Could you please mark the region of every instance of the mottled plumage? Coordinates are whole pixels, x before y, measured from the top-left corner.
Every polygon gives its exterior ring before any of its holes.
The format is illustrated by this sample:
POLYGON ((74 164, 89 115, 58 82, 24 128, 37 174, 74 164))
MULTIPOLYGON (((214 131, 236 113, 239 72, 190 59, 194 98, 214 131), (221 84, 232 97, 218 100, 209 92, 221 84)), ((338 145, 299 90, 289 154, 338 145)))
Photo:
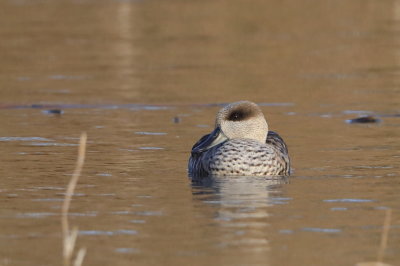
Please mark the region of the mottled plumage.
POLYGON ((202 137, 193 147, 189 161, 189 176, 194 177, 217 176, 285 176, 290 174, 290 161, 286 144, 278 134, 272 131, 268 131, 268 125, 260 109, 256 104, 246 101, 242 101, 228 105, 220 110, 217 115, 214 132, 202 137))

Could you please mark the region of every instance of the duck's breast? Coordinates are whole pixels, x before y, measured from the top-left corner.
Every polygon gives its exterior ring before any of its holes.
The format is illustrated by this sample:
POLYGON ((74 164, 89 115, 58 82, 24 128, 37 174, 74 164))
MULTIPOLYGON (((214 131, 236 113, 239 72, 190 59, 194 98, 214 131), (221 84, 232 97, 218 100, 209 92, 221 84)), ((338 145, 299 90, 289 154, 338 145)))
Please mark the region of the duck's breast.
POLYGON ((262 176, 281 175, 283 170, 285 167, 285 163, 281 156, 277 153, 280 153, 270 145, 253 140, 245 139, 236 139, 228 141, 204 154, 203 164, 203 168, 212 175, 217 176, 239 175, 244 176, 262 176))

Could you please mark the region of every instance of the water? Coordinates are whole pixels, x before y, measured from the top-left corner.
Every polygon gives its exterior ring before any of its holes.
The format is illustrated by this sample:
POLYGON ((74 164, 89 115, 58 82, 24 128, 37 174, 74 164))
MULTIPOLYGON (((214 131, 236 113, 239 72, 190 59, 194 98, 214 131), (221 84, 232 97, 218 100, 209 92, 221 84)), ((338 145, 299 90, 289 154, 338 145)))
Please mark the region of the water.
POLYGON ((0 116, 1 176, 0 197, 0 265, 58 265, 62 263, 60 210, 66 187, 75 165, 80 132, 88 132, 87 158, 72 203, 69 217, 71 224, 79 227, 78 245, 89 249, 83 265, 354 265, 359 262, 376 261, 386 209, 393 211, 384 263, 400 265, 399 101, 399 61, 398 38, 400 10, 398 1, 330 1, 300 0, 295 2, 259 1, 91 1, 8 0, 0 2, 0 116), (272 130, 278 131, 288 144, 294 171, 290 179, 240 178, 224 178, 193 183, 187 177, 187 161, 191 147, 198 138, 212 130, 215 114, 222 104, 237 100, 251 100, 260 104, 272 130), (345 122, 360 116, 374 116, 379 123, 355 124, 345 122))

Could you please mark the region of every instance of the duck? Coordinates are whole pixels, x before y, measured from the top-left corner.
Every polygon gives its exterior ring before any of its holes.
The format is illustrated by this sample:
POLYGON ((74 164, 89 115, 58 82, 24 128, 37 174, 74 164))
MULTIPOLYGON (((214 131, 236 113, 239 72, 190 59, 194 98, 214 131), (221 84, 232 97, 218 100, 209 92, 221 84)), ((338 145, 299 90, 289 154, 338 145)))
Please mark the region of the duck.
POLYGON ((287 146, 282 137, 277 133, 273 131, 269 131, 268 124, 260 107, 255 103, 248 101, 239 101, 224 106, 216 115, 214 130, 209 134, 203 136, 192 147, 188 165, 188 171, 189 177, 193 178, 227 176, 290 176, 290 159, 287 146))

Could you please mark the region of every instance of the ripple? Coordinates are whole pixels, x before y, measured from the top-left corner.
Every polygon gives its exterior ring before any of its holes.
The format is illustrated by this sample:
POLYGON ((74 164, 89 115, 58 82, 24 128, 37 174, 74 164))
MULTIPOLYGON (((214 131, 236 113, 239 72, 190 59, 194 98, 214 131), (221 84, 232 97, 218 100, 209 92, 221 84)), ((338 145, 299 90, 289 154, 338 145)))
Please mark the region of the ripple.
POLYGON ((104 196, 105 197, 116 196, 116 194, 114 193, 102 193, 98 194, 94 194, 97 196, 104 196))
POLYGON ((126 254, 133 253, 138 253, 139 251, 138 249, 134 248, 117 248, 113 250, 117 253, 128 253, 126 254))
POLYGON ((140 212, 134 212, 135 215, 144 216, 161 216, 164 214, 160 211, 142 211, 140 212))
POLYGON ((64 75, 61 74, 57 75, 52 75, 48 77, 49 79, 56 80, 83 80, 88 78, 88 76, 76 76, 64 75))
POLYGON ((140 150, 162 150, 165 148, 157 147, 139 147, 140 150))
MULTIPOLYGON (((40 109, 47 109, 51 108, 62 109, 127 109, 136 111, 145 110, 153 111, 162 110, 167 110, 176 108, 175 106, 165 105, 156 105, 134 104, 30 104, 28 105, 10 105, 5 107, 8 109, 25 109, 29 108, 40 109)), ((64 91, 61 93, 69 93, 69 91, 64 91)))
POLYGON ((353 168, 358 169, 391 169, 395 168, 393 166, 381 165, 372 166, 370 165, 362 165, 358 166, 353 166, 353 168))
POLYGON ((342 199, 331 199, 323 200, 324 202, 328 202, 332 203, 333 201, 333 203, 337 202, 354 203, 360 203, 371 202, 375 202, 375 200, 367 199, 360 199, 348 198, 344 198, 342 199))
MULTIPOLYGON (((235 222, 233 223, 229 223, 221 224, 222 227, 235 228, 261 228, 268 227, 268 224, 264 222, 235 222)), ((216 219, 214 220, 221 221, 232 221, 232 219, 223 219, 228 217, 225 217, 220 219, 216 219)))
POLYGON ((33 142, 28 145, 35 146, 79 146, 78 144, 62 143, 55 143, 39 142, 33 142))
POLYGON ((150 195, 138 195, 135 197, 140 198, 152 198, 152 196, 150 195))
POLYGON ((370 114, 374 113, 372 111, 364 110, 345 110, 341 113, 346 114, 357 114, 362 115, 366 114, 370 114))
MULTIPOLYGON (((75 197, 82 197, 88 195, 84 193, 73 193, 72 196, 75 197)), ((57 193, 57 195, 65 196, 67 194, 65 193, 57 193)))
POLYGON ((89 217, 93 217, 97 216, 98 212, 96 211, 89 211, 91 212, 79 213, 68 213, 69 216, 78 216, 89 217))
POLYGON ((310 232, 327 233, 339 233, 343 231, 341 229, 329 228, 319 228, 309 227, 305 227, 307 228, 302 228, 302 231, 310 232))
POLYGON ((43 198, 39 199, 33 199, 30 201, 39 202, 60 202, 64 201, 64 199, 58 198, 43 198))
POLYGON ((79 235, 94 236, 105 236, 124 235, 136 235, 138 232, 135 230, 130 230, 122 229, 120 230, 112 231, 94 230, 81 230, 79 231, 79 235))
POLYGON ((288 201, 292 200, 292 198, 278 197, 271 197, 270 201, 271 203, 272 204, 277 205, 288 204, 288 201))
POLYGON ((45 186, 42 186, 38 187, 33 187, 34 189, 41 190, 65 190, 65 188, 61 187, 45 186))
POLYGON ((36 141, 49 142, 53 141, 53 140, 45 138, 39 137, 0 137, 0 141, 36 141))
POLYGON ((284 234, 292 234, 295 232, 293 230, 287 229, 286 229, 279 230, 279 233, 284 234))
POLYGON ((114 212, 110 212, 110 214, 117 215, 130 215, 135 214, 134 212, 130 211, 112 211, 114 212))
POLYGON ((113 174, 107 173, 97 173, 96 176, 111 177, 112 175, 113 174))
POLYGON ((163 110, 167 110, 172 108, 168 106, 158 106, 144 105, 142 106, 138 105, 136 106, 131 107, 128 109, 135 110, 148 110, 152 111, 163 110))
POLYGON ((16 79, 19 81, 26 81, 31 80, 31 77, 23 76, 21 76, 16 79))
POLYGON ((208 125, 203 124, 200 124, 196 125, 196 127, 203 128, 210 128, 210 126, 208 125))
POLYGON ((42 218, 52 216, 59 215, 58 213, 44 212, 33 212, 31 213, 20 213, 16 215, 16 218, 42 218))
POLYGON ((144 220, 140 220, 134 219, 136 220, 131 220, 128 222, 132 223, 137 224, 143 224, 147 222, 144 220))
POLYGON ((334 207, 329 210, 336 211, 344 211, 348 210, 348 208, 342 207, 334 207))
POLYGON ((139 131, 140 132, 135 132, 135 134, 142 135, 165 135, 168 133, 162 132, 153 132, 139 131))
POLYGON ((284 107, 289 106, 293 106, 296 104, 289 102, 282 102, 280 103, 258 103, 259 106, 279 106, 284 107))
POLYGON ((265 248, 262 247, 265 246, 270 242, 266 239, 260 238, 242 238, 244 239, 235 240, 227 242, 223 242, 219 244, 220 247, 239 246, 258 246, 256 250, 263 251, 265 251, 265 248))

